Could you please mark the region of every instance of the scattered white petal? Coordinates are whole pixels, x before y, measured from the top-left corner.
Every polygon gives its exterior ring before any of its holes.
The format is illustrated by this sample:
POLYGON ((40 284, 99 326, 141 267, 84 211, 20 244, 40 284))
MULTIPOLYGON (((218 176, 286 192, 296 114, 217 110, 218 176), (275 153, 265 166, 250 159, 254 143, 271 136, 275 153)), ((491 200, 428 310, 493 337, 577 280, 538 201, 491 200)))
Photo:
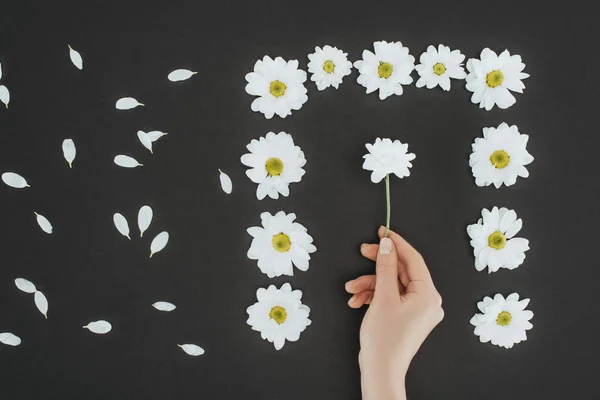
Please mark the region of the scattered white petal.
POLYGON ((151 131, 146 133, 149 139, 153 142, 157 141, 160 138, 165 135, 167 135, 167 133, 160 131, 151 131))
POLYGON ((10 100, 10 93, 7 87, 3 85, 0 85, 0 101, 5 104, 6 108, 10 107, 9 106, 10 100))
POLYGON ((11 346, 17 346, 21 344, 21 339, 17 336, 9 332, 3 332, 5 333, 0 333, 0 343, 11 346))
POLYGON ((138 106, 144 106, 144 104, 143 103, 139 103, 135 98, 129 97, 119 99, 116 103, 116 108, 120 110, 127 110, 132 109, 138 106))
POLYGON ((2 65, 0 61, 0 80, 2 77, 2 73, 3 75, 2 69, 2 65))
POLYGON ((168 75, 168 79, 173 82, 183 81, 188 79, 197 73, 186 69, 178 69, 173 71, 168 75))
POLYGON ((119 166, 127 168, 134 168, 139 166, 143 166, 143 165, 133 158, 129 156, 123 155, 117 155, 114 159, 114 163, 119 166))
POLYGON ((62 148, 65 160, 68 162, 70 168, 72 168, 72 164, 76 156, 76 148, 73 140, 71 139, 65 139, 62 144, 62 148))
POLYGON ((74 49, 69 45, 68 44, 69 50, 70 58, 72 62, 79 70, 83 70, 83 61, 82 57, 79 52, 74 49))
POLYGON ((222 190, 227 194, 231 194, 232 190, 232 181, 230 177, 219 169, 219 173, 220 173, 219 177, 222 190))
POLYGON ((130 231, 127 221, 123 215, 119 213, 115 213, 113 216, 113 220, 114 224, 117 229, 121 234, 129 239, 131 239, 129 235, 130 231))
POLYGON ((2 174, 2 179, 5 184, 12 187, 17 188, 21 188, 30 187, 30 186, 25 179, 21 176, 15 173, 11 172, 7 172, 2 174))
POLYGON ((91 322, 87 325, 82 327, 86 329, 87 329, 96 334, 105 334, 111 331, 112 329, 112 325, 108 322, 104 320, 99 320, 97 321, 91 322))
POLYGON ((203 348, 197 345, 193 344, 178 344, 179 347, 186 353, 191 356, 199 356, 204 354, 205 352, 203 348))
POLYGON ((153 153, 152 144, 152 140, 147 136, 149 135, 145 132, 141 130, 137 132, 137 135, 139 140, 145 148, 146 148, 152 153, 153 153))
POLYGON ((308 70, 311 74, 311 80, 315 82, 320 91, 332 86, 337 89, 342 82, 344 77, 351 73, 352 63, 347 58, 347 54, 337 48, 326 45, 322 50, 319 46, 315 47, 315 53, 307 55, 310 61, 308 64, 308 70))
POLYGON ((38 291, 37 290, 34 294, 34 300, 35 304, 38 309, 44 316, 47 320, 48 306, 48 302, 45 296, 42 292, 38 291))
POLYGON ((14 282, 15 282, 16 287, 20 290, 26 293, 32 294, 36 292, 37 290, 35 285, 31 282, 30 281, 23 278, 16 278, 14 282))
POLYGON ((415 70, 419 73, 420 77, 416 84, 418 88, 426 86, 429 90, 439 85, 445 91, 449 91, 451 87, 450 79, 465 79, 466 75, 464 68, 462 67, 465 56, 458 50, 451 51, 449 47, 439 44, 438 49, 431 45, 428 48, 420 57, 420 64, 416 65, 415 70))
POLYGON ((151 258, 154 254, 159 252, 164 249, 167 244, 169 239, 169 235, 167 231, 163 231, 156 236, 151 243, 150 250, 151 250, 150 257, 151 258))
POLYGON ((175 305, 171 303, 163 301, 158 301, 151 305, 155 308, 160 311, 170 312, 176 309, 175 305))
POLYGON ((301 302, 302 294, 301 290, 292 290, 290 283, 284 283, 279 290, 274 285, 270 285, 267 289, 259 288, 256 294, 258 301, 253 305, 247 308, 248 317, 247 324, 251 326, 253 330, 260 332, 262 339, 267 340, 271 343, 273 343, 276 350, 280 350, 284 345, 286 341, 296 341, 300 338, 300 334, 312 323, 309 318, 310 308, 301 302))
POLYGON ((140 232, 140 237, 143 237, 144 232, 147 230, 150 225, 153 218, 153 211, 150 206, 144 205, 146 206, 141 207, 138 213, 138 225, 140 232))
POLYGON ((373 183, 378 183, 389 174, 394 174, 401 179, 410 175, 410 169, 412 165, 411 161, 415 159, 415 154, 408 152, 408 144, 404 144, 398 140, 393 140, 386 138, 383 139, 377 138, 373 144, 365 144, 369 152, 364 157, 363 169, 371 171, 371 179, 373 183))
POLYGON ((51 224, 48 219, 44 216, 35 212, 34 213, 36 216, 37 222, 40 227, 44 232, 48 234, 52 234, 53 230, 53 228, 51 224))

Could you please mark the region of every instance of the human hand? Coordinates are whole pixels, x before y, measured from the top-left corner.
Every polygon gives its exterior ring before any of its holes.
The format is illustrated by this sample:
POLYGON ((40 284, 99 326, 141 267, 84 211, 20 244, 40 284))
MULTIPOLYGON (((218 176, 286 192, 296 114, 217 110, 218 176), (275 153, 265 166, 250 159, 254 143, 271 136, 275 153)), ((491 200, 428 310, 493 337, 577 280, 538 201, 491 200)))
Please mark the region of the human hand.
POLYGON ((405 399, 404 378, 412 359, 430 332, 443 318, 444 313, 441 307, 441 297, 435 287, 423 258, 414 248, 399 235, 390 230, 388 238, 383 238, 386 227, 381 227, 378 232, 381 239, 380 244, 362 244, 361 249, 362 255, 371 260, 376 261, 376 275, 365 275, 346 283, 346 290, 353 295, 349 302, 349 307, 358 308, 366 304, 371 304, 362 322, 360 333, 360 343, 361 347, 359 358, 363 399, 405 399))

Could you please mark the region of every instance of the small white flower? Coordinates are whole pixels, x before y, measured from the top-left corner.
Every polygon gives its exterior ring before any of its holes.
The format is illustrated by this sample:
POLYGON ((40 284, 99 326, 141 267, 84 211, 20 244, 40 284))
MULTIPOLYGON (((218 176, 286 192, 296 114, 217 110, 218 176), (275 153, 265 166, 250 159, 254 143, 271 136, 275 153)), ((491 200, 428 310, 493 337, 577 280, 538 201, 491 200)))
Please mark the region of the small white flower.
POLYGON ((367 95, 379 89, 379 98, 382 100, 392 95, 402 95, 403 91, 402 85, 408 85, 412 83, 413 79, 410 75, 414 68, 414 64, 415 58, 409 54, 409 49, 403 46, 401 42, 394 42, 388 43, 384 41, 374 42, 374 53, 368 50, 364 50, 362 55, 363 59, 355 62, 354 67, 358 69, 360 73, 357 82, 366 88, 367 95))
POLYGON ((481 53, 480 59, 469 59, 466 65, 469 72, 466 78, 466 88, 473 93, 471 100, 473 104, 479 104, 480 108, 484 108, 489 111, 496 105, 501 109, 505 109, 513 105, 517 101, 510 91, 521 93, 525 87, 521 80, 528 78, 529 74, 522 72, 526 65, 522 62, 521 56, 515 55, 511 56, 508 50, 503 51, 499 56, 493 51, 486 47, 481 53))
POLYGON ((291 115, 291 110, 299 110, 308 99, 307 94, 307 90, 304 85, 307 75, 305 71, 298 69, 298 60, 291 60, 287 62, 282 57, 276 57, 274 61, 268 56, 264 56, 263 60, 259 60, 255 63, 254 72, 249 73, 244 77, 248 83, 245 89, 248 94, 259 97, 252 102, 251 107, 252 111, 263 113, 267 119, 270 119, 276 114, 282 118, 291 115))
POLYGON ((295 146, 291 135, 284 132, 276 134, 270 132, 264 137, 252 140, 246 147, 251 152, 241 157, 241 163, 251 168, 245 173, 253 182, 258 184, 256 195, 260 201, 268 195, 270 198, 277 199, 281 193, 286 198, 289 194, 289 184, 299 182, 305 173, 302 167, 307 163, 302 151, 299 146, 295 146))
POLYGON ((307 229, 302 225, 293 221, 297 218, 294 213, 287 214, 281 210, 274 216, 267 212, 261 214, 262 227, 251 227, 246 230, 253 238, 250 248, 247 254, 249 259, 256 260, 260 270, 270 278, 277 277, 283 275, 293 276, 293 264, 301 271, 307 271, 309 267, 310 253, 316 252, 316 247, 312 244, 313 238, 307 233, 307 229))
POLYGON ((257 289, 257 302, 253 305, 247 308, 248 317, 247 324, 251 326, 253 330, 260 332, 263 339, 273 343, 276 350, 280 350, 284 345, 286 340, 291 341, 297 341, 301 333, 312 323, 309 318, 310 308, 301 302, 302 294, 301 290, 292 290, 290 283, 284 283, 279 290, 274 285, 270 285, 267 289, 261 288, 257 289))
POLYGON ((520 134, 517 125, 509 126, 505 123, 501 123, 497 128, 483 128, 483 138, 476 138, 472 146, 473 152, 470 156, 469 161, 477 186, 488 186, 492 184, 498 189, 502 184, 510 186, 516 183, 517 177, 527 178, 529 173, 525 166, 531 163, 534 159, 526 149, 529 136, 525 134, 520 134))
POLYGON ((493 207, 492 211, 485 209, 482 210, 482 215, 477 224, 472 224, 467 227, 467 232, 471 240, 471 245, 474 249, 475 263, 475 267, 478 271, 482 271, 487 265, 489 273, 498 271, 501 267, 511 270, 516 268, 524 262, 525 257, 525 253, 529 248, 529 242, 527 239, 514 237, 522 228, 522 220, 517 218, 516 211, 503 208, 493 207))
POLYGON ((486 297, 480 302, 477 305, 482 314, 476 314, 471 318, 470 323, 475 326, 474 332, 480 339, 482 343, 490 342, 495 345, 509 349, 515 344, 527 339, 526 331, 532 329, 533 325, 529 322, 533 317, 533 312, 525 309, 529 303, 530 299, 524 299, 519 302, 519 294, 513 293, 505 299, 502 295, 496 294, 494 298, 486 297))
POLYGON ((458 50, 451 51, 449 47, 439 44, 437 51, 433 45, 428 46, 427 51, 420 56, 420 64, 416 65, 415 70, 419 73, 420 77, 416 84, 418 88, 425 86, 429 89, 434 88, 439 85, 444 91, 449 91, 451 87, 450 79, 465 79, 466 74, 462 66, 465 56, 458 50))
POLYGON ((363 169, 372 171, 371 177, 372 183, 378 183, 389 174, 394 174, 400 178, 402 178, 410 175, 411 161, 415 159, 415 154, 407 152, 408 144, 404 144, 398 140, 392 142, 391 139, 385 138, 383 139, 377 138, 374 144, 366 144, 369 154, 362 156, 365 160, 363 164, 363 169))
POLYGON ((347 54, 337 48, 326 45, 322 50, 319 46, 315 47, 315 53, 307 55, 310 61, 308 64, 308 70, 312 75, 311 80, 316 82, 317 88, 321 91, 331 86, 337 89, 342 82, 344 76, 351 74, 352 63, 347 58, 347 54))

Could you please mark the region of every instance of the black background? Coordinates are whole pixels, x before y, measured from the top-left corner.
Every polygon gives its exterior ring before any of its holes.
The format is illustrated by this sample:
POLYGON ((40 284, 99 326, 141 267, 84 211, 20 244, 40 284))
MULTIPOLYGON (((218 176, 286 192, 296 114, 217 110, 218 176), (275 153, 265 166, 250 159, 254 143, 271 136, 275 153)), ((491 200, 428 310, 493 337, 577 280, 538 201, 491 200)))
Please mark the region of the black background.
POLYGON ((402 139, 417 156, 410 179, 392 180, 392 225, 423 253, 444 300, 445 319, 425 343, 410 367, 406 387, 412 399, 596 399, 595 367, 591 366, 598 353, 597 283, 598 163, 598 49, 592 15, 574 2, 555 8, 549 2, 497 1, 358 2, 262 0, 245 2, 157 1, 0 2, 0 59, 12 98, 9 110, 0 109, 0 172, 15 171, 26 177, 33 188, 21 191, 0 184, 0 331, 12 331, 24 340, 19 347, 0 346, 0 399, 359 399, 360 379, 357 363, 359 325, 364 312, 348 309, 344 281, 374 270, 372 264, 360 258, 359 243, 376 240, 376 229, 384 220, 384 185, 373 185, 361 165, 366 143, 378 136, 402 139), (406 87, 404 95, 381 101, 358 85, 355 69, 339 88, 320 92, 308 81, 309 101, 289 118, 268 120, 249 109, 253 98, 244 92, 244 76, 264 54, 299 60, 303 70, 315 45, 333 44, 346 51, 353 62, 376 40, 401 40, 416 58, 431 44, 443 43, 475 58, 484 47, 522 55, 531 76, 513 108, 488 112, 472 104, 463 82, 453 81, 451 92, 406 87), (245 228, 259 224, 260 212, 295 212, 314 238, 317 247, 308 272, 270 280, 245 256, 251 240, 245 228), (528 167, 531 176, 508 188, 476 187, 468 165, 470 146, 482 127, 513 123, 530 136, 528 149, 536 160, 528 167), (291 133, 308 160, 302 183, 292 184, 290 198, 258 200, 239 160, 248 142, 271 131, 291 133), (476 272, 465 226, 476 221, 482 208, 497 205, 515 209, 525 223, 520 235, 531 241, 525 264, 515 271, 476 272), (280 353, 246 325, 246 307, 254 302, 256 288, 286 282, 303 291, 313 322, 296 343, 287 343, 280 353), (507 350, 479 342, 469 321, 483 295, 514 293, 530 298, 534 326, 525 342, 507 350), (17 276, 32 280, 50 301, 48 321, 34 307, 32 296, 16 290, 13 281, 17 276), (145 203, 153 207, 156 216, 145 238, 136 237, 136 211, 145 203), (135 134, 138 129, 170 132, 156 143, 154 156, 141 146, 135 134), (148 259, 150 239, 164 229, 172 236, 166 250, 148 259), (119 235, 112 223, 112 213, 123 212, 132 227, 132 242, 119 235), (114 331, 100 337, 80 328, 97 318, 110 320, 114 331), (78 152, 72 171, 62 157, 61 142, 67 137, 75 140, 78 152), (145 166, 129 171, 112 164, 115 154, 131 154, 145 166), (176 67, 200 72, 189 81, 174 84, 165 78, 176 67), (147 105, 130 111, 115 111, 115 100, 131 95, 147 105), (228 197, 219 188, 217 168, 227 171, 234 181, 234 193, 228 197), (196 342, 207 350, 203 357, 188 357, 175 344, 196 342), (55 233, 46 236, 35 223, 34 210, 50 218, 55 233), (85 70, 79 71, 69 61, 67 43, 82 52, 85 70), (173 313, 160 313, 149 306, 157 300, 167 300, 179 306, 173 313))

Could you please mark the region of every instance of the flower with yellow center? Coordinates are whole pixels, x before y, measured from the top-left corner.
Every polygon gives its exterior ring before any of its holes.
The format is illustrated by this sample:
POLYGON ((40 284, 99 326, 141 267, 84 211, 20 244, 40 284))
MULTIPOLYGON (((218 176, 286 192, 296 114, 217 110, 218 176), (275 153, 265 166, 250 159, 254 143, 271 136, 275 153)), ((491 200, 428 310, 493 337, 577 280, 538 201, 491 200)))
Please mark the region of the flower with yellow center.
POLYGON ((517 101, 511 92, 522 93, 525 87, 522 81, 530 76, 522 71, 526 67, 519 55, 512 55, 506 50, 499 55, 487 48, 481 52, 480 59, 470 59, 467 63, 467 69, 469 73, 466 78, 467 83, 466 88, 473 93, 471 100, 473 104, 479 104, 479 108, 484 108, 489 111, 496 105, 501 109, 505 109, 513 105, 517 101))
POLYGON ((509 127, 506 123, 502 123, 498 128, 483 128, 483 138, 477 138, 472 146, 473 152, 470 157, 469 161, 475 181, 478 186, 485 186, 494 185, 497 189, 503 185, 509 186, 515 184, 518 177, 528 178, 529 173, 525 166, 531 163, 534 159, 527 151, 526 147, 529 135, 521 134, 516 126, 509 127))
POLYGON ((298 341, 301 333, 312 323, 309 318, 310 312, 310 308, 302 303, 302 292, 299 290, 293 290, 289 283, 284 283, 279 290, 273 284, 266 288, 259 288, 256 293, 257 299, 256 303, 247 308, 248 319, 247 323, 251 326, 253 330, 260 332, 263 339, 273 343, 276 350, 280 350, 284 345, 286 341, 298 341))
POLYGON ((347 54, 341 50, 331 46, 327 45, 321 48, 317 46, 314 53, 308 55, 309 62, 308 65, 308 70, 311 75, 311 80, 316 83, 318 90, 323 90, 329 87, 333 87, 337 89, 342 82, 344 77, 351 73, 352 63, 347 58, 347 54))
POLYGON ((415 69, 419 73, 420 77, 416 84, 418 88, 426 86, 429 90, 439 86, 445 91, 451 90, 451 79, 464 79, 466 74, 462 65, 465 57, 459 50, 452 50, 448 47, 440 44, 437 49, 433 45, 428 46, 428 50, 420 56, 420 64, 416 65, 415 69))
POLYGON ((257 264, 260 270, 270 278, 286 275, 293 276, 293 266, 302 271, 308 270, 309 266, 310 254, 316 252, 316 247, 312 244, 313 240, 304 226, 295 221, 296 215, 281 211, 274 215, 267 212, 261 214, 262 226, 248 228, 247 232, 253 237, 252 242, 247 254, 250 259, 257 260, 257 264))
POLYGON ((529 243, 527 239, 515 237, 522 227, 522 220, 517 218, 515 211, 504 208, 493 207, 491 211, 484 209, 482 211, 482 217, 478 222, 467 227, 467 232, 470 238, 475 258, 475 266, 478 271, 481 271, 487 267, 489 273, 498 271, 500 268, 515 269, 523 263, 525 258, 525 253, 529 248, 529 243))
POLYGON ((500 294, 496 294, 493 298, 485 297, 482 301, 478 302, 477 307, 481 313, 477 313, 471 318, 470 323, 475 327, 474 332, 479 338, 482 343, 490 342, 495 345, 509 349, 515 345, 527 339, 526 331, 532 329, 533 326, 530 321, 533 317, 533 312, 526 310, 529 303, 529 299, 519 300, 519 295, 514 293, 505 298, 500 294))

